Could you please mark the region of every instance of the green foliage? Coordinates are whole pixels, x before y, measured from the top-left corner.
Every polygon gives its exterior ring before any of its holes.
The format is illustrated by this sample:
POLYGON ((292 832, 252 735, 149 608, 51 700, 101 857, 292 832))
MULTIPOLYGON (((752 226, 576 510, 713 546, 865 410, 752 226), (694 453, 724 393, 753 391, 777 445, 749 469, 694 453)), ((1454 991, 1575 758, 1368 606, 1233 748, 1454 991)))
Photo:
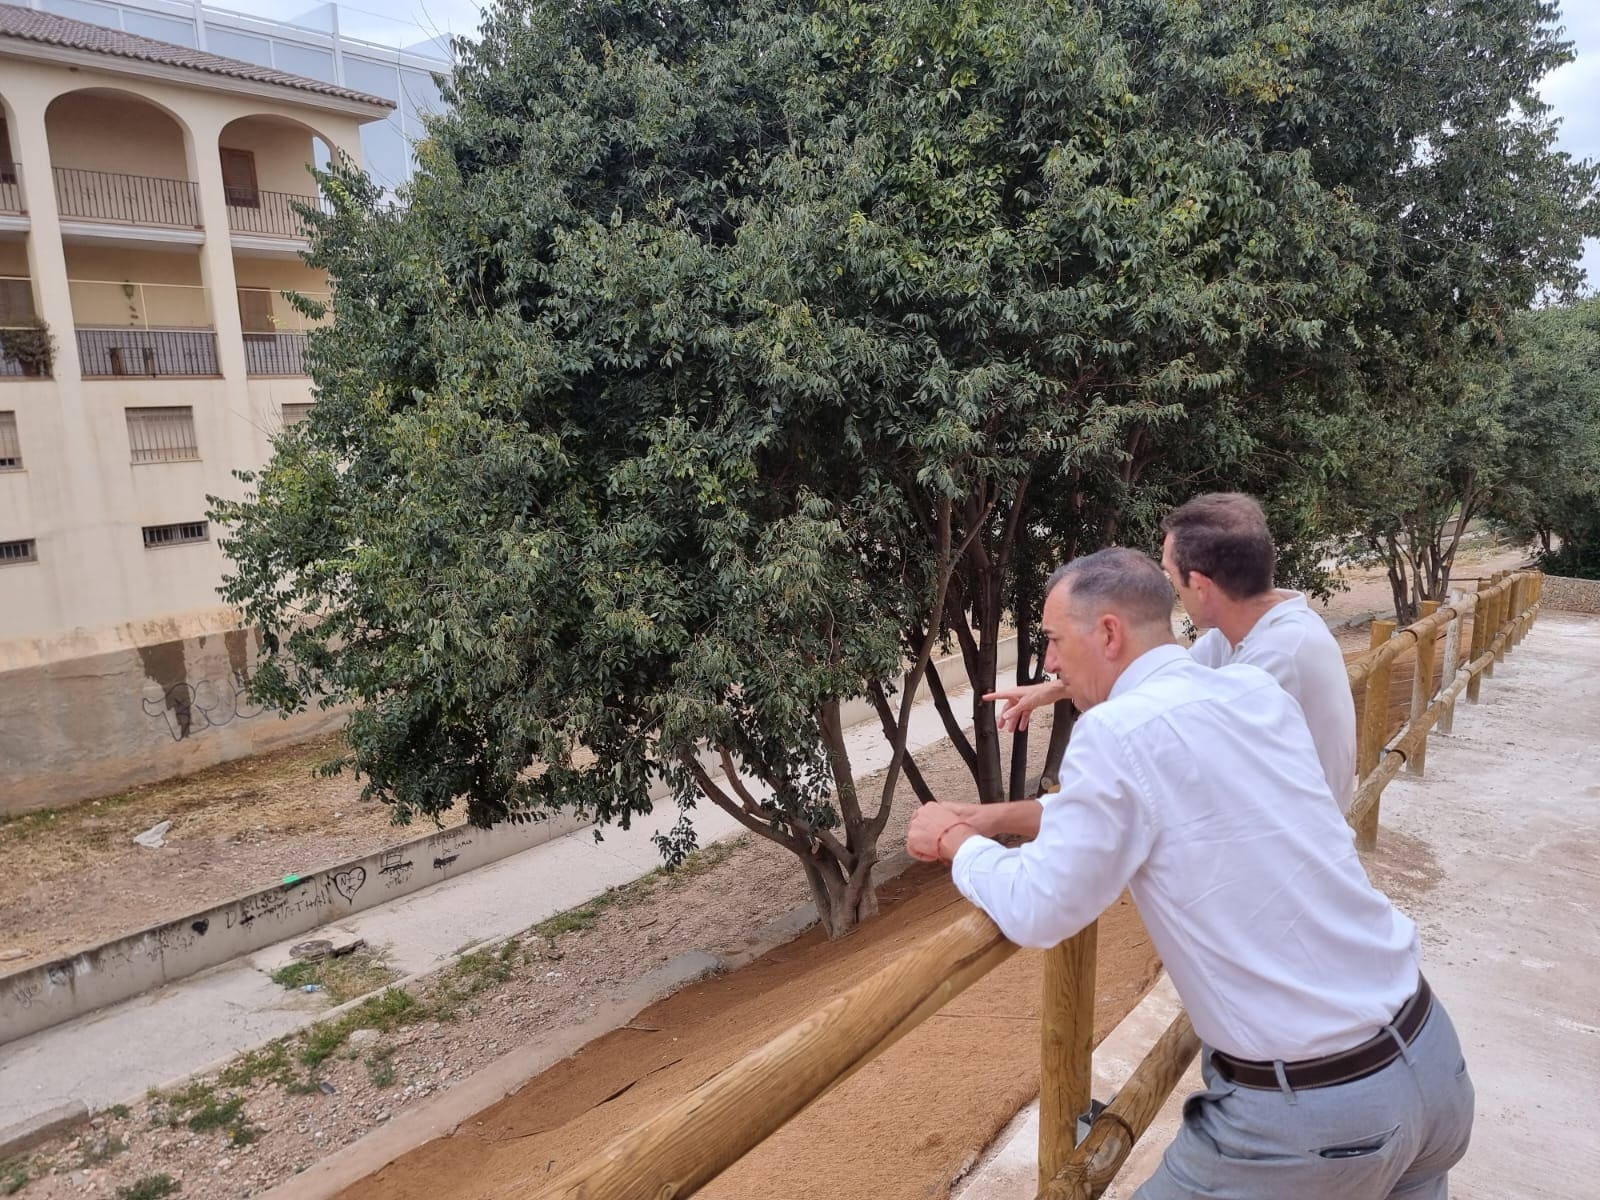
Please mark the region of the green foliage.
POLYGON ((1570 305, 1544 307, 1521 315, 1513 325, 1508 382, 1506 472, 1489 508, 1495 519, 1515 537, 1539 541, 1542 567, 1555 574, 1600 579, 1600 298, 1590 297, 1570 305))
POLYGON ((116 1194, 117 1200, 160 1200, 181 1191, 181 1184, 165 1173, 146 1175, 133 1183, 118 1188, 116 1194))
POLYGON ((31 1173, 27 1164, 19 1160, 10 1159, 0 1162, 0 1196, 11 1196, 21 1191, 31 1181, 31 1173))
MULTIPOLYGON (((1533 83, 1567 56, 1540 3, 1445 3, 1428 12, 1366 0, 1330 4, 905 0, 897 5, 719 0, 687 7, 502 0, 458 58, 447 115, 432 121, 406 208, 385 207, 374 184, 341 165, 327 172, 311 262, 333 276, 335 322, 310 339, 319 402, 309 420, 284 432, 245 501, 215 503, 234 565, 223 594, 264 631, 256 695, 282 708, 354 702, 347 765, 400 820, 438 815, 463 795, 474 823, 535 819, 563 810, 628 826, 664 780, 685 813, 707 799, 796 854, 835 933, 873 911, 871 876, 902 758, 875 799, 857 795, 838 718, 843 701, 869 695, 894 743, 907 732, 892 680, 942 642, 958 644, 978 694, 994 681, 998 631, 1012 618, 1029 649, 1044 576, 1060 561, 1113 540, 1150 544, 1165 507, 1206 486, 1245 486, 1270 503, 1291 577, 1315 582, 1327 538, 1389 521, 1347 498, 1365 444, 1492 386, 1480 368, 1506 318, 1544 286, 1567 286, 1580 237, 1595 227, 1594 170, 1557 155, 1533 83)), ((968 758, 984 799, 1016 794, 1022 771, 1004 780, 990 707, 979 703, 968 758)), ((696 848, 688 819, 657 838, 670 864, 696 848)), ((1444 471, 1432 450, 1402 469, 1444 471)))
POLYGON ((381 956, 366 952, 358 951, 347 955, 331 956, 312 962, 293 962, 270 973, 273 982, 291 991, 300 989, 310 983, 319 986, 336 1005, 378 991, 396 978, 396 972, 383 961, 381 956))

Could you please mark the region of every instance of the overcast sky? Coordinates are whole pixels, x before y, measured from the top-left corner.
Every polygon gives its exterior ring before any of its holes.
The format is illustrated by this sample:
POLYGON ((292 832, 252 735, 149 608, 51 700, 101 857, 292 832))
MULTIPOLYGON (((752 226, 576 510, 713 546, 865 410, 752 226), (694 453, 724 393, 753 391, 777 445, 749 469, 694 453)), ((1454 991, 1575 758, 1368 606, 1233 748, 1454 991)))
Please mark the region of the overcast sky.
MULTIPOLYGON (((1562 120, 1560 145, 1576 158, 1600 159, 1600 4, 1592 0, 1563 0, 1563 24, 1579 56, 1576 61, 1552 73, 1543 83, 1543 96, 1562 120)), ((482 5, 473 0, 367 0, 366 4, 340 4, 340 22, 343 33, 390 45, 406 45, 441 34, 472 35, 477 29, 482 5)), ((280 19, 285 8, 282 0, 225 0, 218 6, 280 19)), ((1590 240, 1586 246, 1585 264, 1591 290, 1600 290, 1600 241, 1590 240)))

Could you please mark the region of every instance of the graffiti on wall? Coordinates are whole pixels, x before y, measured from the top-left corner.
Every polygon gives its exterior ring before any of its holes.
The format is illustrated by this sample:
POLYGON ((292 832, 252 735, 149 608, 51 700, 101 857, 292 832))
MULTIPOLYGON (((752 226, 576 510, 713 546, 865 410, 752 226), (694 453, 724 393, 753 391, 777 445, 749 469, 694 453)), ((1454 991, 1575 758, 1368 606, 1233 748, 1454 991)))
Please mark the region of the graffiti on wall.
MULTIPOLYGON (((160 693, 153 696, 148 688, 141 702, 145 715, 164 724, 173 741, 181 741, 197 733, 260 716, 265 709, 249 696, 248 630, 234 630, 222 634, 228 661, 228 678, 190 680, 186 642, 172 641, 138 649, 146 678, 160 693)), ((198 648, 204 648, 207 637, 198 638, 198 648)))

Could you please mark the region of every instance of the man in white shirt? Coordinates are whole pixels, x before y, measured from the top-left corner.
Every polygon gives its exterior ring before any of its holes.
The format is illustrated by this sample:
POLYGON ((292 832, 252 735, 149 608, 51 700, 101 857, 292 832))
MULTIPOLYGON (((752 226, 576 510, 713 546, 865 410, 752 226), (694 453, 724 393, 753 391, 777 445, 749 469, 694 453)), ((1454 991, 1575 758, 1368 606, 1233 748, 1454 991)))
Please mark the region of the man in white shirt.
MULTIPOLYGON (((1189 651, 1196 661, 1210 667, 1242 662, 1263 668, 1296 700, 1306 717, 1330 790, 1342 813, 1349 810, 1355 791, 1356 717, 1342 652, 1323 620, 1310 609, 1303 593, 1273 588, 1274 547, 1264 513, 1254 499, 1238 492, 1199 495, 1172 512, 1162 523, 1165 539, 1161 563, 1193 623, 1206 631, 1189 651)), ((1031 709, 1066 698, 1059 680, 999 689, 984 697, 1008 702, 996 721, 1005 730, 1025 729, 1031 709)))
POLYGON ((1377 1200, 1388 1197, 1444 1199, 1448 1171, 1467 1149, 1474 1096, 1451 1020, 1420 977, 1417 927, 1370 884, 1327 785, 1300 709, 1266 673, 1248 665, 1203 668, 1175 643, 1170 629, 1171 587, 1155 562, 1132 550, 1112 549, 1076 560, 1053 577, 1044 608, 1047 660, 1082 713, 1063 761, 1061 790, 1038 803, 923 807, 912 820, 907 846, 918 859, 950 861, 956 886, 1020 945, 1051 947, 1092 922, 1127 887, 1204 1044, 1207 1091, 1189 1098, 1181 1131, 1138 1200, 1377 1200), (1034 838, 1012 850, 991 839, 1005 832, 1034 838))

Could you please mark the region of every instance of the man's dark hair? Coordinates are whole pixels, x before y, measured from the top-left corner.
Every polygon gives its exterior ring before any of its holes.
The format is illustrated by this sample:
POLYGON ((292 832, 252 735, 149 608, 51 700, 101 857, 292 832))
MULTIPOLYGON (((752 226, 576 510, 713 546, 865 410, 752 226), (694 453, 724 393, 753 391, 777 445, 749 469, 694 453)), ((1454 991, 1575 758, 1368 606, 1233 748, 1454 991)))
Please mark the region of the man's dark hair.
POLYGON ((1074 607, 1115 611, 1134 626, 1160 625, 1169 627, 1176 596, 1160 566, 1144 553, 1131 549, 1113 547, 1077 558, 1054 572, 1048 581, 1046 596, 1062 582, 1068 583, 1074 607))
POLYGON ((1241 493, 1211 493, 1197 496, 1170 513, 1162 522, 1162 530, 1173 537, 1172 555, 1184 586, 1188 586, 1191 572, 1198 571, 1208 576, 1231 600, 1258 596, 1272 588, 1275 551, 1264 513, 1256 499, 1241 493))

